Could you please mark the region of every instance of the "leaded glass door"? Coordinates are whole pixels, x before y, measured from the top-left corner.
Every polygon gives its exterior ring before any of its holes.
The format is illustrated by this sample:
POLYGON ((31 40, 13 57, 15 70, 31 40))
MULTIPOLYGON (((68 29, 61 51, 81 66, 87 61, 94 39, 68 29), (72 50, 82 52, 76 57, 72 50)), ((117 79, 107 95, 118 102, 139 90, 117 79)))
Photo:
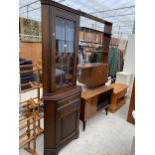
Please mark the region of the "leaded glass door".
POLYGON ((64 87, 65 86, 71 82, 73 74, 73 63, 74 45, 74 37, 75 25, 74 21, 72 21, 58 17, 56 17, 56 67, 55 71, 56 79, 55 78, 56 84, 56 88, 64 87))

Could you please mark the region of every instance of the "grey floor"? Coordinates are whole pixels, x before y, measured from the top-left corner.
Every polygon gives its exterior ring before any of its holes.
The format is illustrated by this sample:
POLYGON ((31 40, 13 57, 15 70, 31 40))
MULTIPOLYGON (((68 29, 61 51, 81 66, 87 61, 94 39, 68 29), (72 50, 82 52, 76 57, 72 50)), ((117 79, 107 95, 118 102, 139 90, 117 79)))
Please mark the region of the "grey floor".
MULTIPOLYGON (((59 155, 130 155, 130 151, 134 134, 134 126, 126 121, 127 117, 128 109, 129 105, 129 101, 127 100, 126 104, 120 108, 117 112, 113 113, 108 113, 108 116, 105 115, 105 111, 104 110, 97 113, 97 114, 87 121, 87 125, 86 130, 84 133, 82 130, 82 124, 80 121, 80 135, 79 139, 75 140, 70 143, 59 152, 59 155)), ((37 138, 37 152, 39 155, 43 155, 43 135, 42 135, 37 138)), ((20 155, 30 155, 23 149, 19 150, 20 155)))

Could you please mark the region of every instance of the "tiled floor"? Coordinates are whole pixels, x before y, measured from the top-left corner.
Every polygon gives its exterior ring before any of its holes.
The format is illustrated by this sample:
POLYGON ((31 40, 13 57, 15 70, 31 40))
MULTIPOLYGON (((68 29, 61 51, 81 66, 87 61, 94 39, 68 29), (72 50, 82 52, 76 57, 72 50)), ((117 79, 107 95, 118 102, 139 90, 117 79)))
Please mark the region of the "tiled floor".
MULTIPOLYGON (((99 112, 93 117, 89 120, 87 121, 87 125, 86 130, 84 133, 82 130, 82 124, 80 121, 80 135, 79 139, 75 140, 70 143, 59 152, 59 155, 129 155, 130 150, 133 136, 134 136, 134 126, 129 123, 126 121, 129 101, 127 101, 127 103, 120 109, 115 113, 114 114, 110 113, 106 116, 104 111, 99 112)), ((37 151, 39 155, 43 155, 43 135, 41 135, 41 136, 37 138, 37 151)), ((21 149, 20 151, 20 155, 30 155, 25 150, 21 149)))

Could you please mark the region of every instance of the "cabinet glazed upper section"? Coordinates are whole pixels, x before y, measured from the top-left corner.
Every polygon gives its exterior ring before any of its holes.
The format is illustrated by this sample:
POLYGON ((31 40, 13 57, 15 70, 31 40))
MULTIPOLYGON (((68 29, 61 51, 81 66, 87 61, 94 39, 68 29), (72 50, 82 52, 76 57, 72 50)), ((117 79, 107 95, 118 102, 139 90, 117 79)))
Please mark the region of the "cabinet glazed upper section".
POLYGON ((42 18, 43 20, 42 24, 43 30, 43 59, 44 57, 43 72, 46 74, 43 74, 44 78, 44 92, 47 93, 51 93, 56 91, 62 88, 65 88, 71 86, 76 85, 77 62, 78 45, 79 35, 79 17, 78 15, 68 11, 52 6, 43 5, 42 8, 44 18, 42 18))

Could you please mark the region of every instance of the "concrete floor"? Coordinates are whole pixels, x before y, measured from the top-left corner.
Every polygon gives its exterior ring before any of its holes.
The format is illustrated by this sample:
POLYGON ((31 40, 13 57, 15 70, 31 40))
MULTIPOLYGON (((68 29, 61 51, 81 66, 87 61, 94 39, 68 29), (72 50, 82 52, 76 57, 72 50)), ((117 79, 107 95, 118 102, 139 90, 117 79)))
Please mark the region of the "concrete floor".
MULTIPOLYGON (((132 140, 134 135, 134 126, 126 121, 127 117, 128 110, 129 104, 129 100, 127 100, 126 104, 120 108, 117 112, 113 113, 108 112, 108 116, 105 115, 105 111, 100 111, 94 116, 87 121, 86 131, 84 133, 82 130, 82 123, 80 120, 80 135, 79 139, 74 140, 65 147, 59 152, 59 155, 129 155, 131 147, 132 140)), ((42 135, 37 138, 37 152, 39 155, 43 155, 43 135, 42 135)), ((19 150, 20 155, 30 155, 23 149, 19 150)))

